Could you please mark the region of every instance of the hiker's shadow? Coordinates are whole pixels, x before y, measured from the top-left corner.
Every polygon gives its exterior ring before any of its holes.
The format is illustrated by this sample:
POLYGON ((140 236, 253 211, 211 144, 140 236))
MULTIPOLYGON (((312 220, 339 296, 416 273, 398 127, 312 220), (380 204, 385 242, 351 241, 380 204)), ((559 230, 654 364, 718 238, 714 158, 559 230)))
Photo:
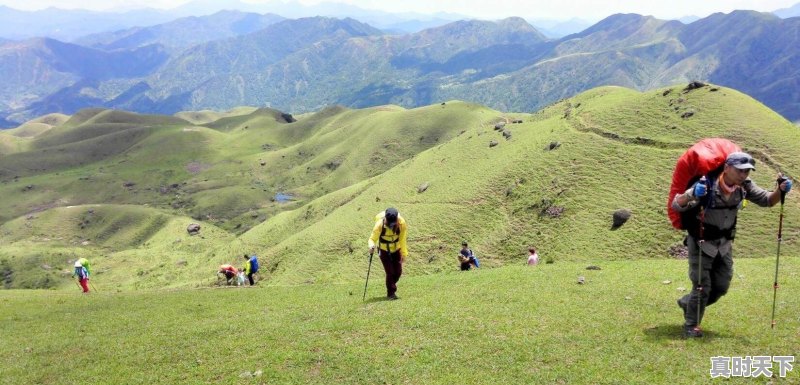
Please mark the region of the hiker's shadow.
POLYGON ((381 297, 374 297, 368 298, 363 302, 364 304, 382 302, 386 302, 391 300, 389 298, 384 296, 379 296, 381 297))
MULTIPOLYGON (((643 333, 651 340, 662 342, 667 341, 685 340, 689 338, 683 336, 683 326, 678 324, 664 324, 643 329, 643 333)), ((703 337, 699 338, 693 338, 693 339, 703 343, 718 338, 730 338, 733 336, 726 335, 722 335, 712 331, 707 331, 703 330, 703 337)))

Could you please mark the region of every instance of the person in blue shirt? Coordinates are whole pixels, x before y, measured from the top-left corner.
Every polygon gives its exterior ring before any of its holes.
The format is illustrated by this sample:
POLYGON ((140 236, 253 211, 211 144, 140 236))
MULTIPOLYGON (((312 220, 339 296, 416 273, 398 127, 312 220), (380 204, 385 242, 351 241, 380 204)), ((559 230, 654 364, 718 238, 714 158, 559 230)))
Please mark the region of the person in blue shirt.
POLYGON ((479 268, 480 266, 479 260, 477 258, 474 254, 472 250, 468 246, 468 244, 465 240, 462 244, 462 248, 459 253, 458 257, 460 264, 460 270, 465 271, 470 270, 472 266, 479 268))
POLYGON ((75 262, 74 266, 73 277, 77 277, 79 283, 83 293, 89 293, 89 287, 88 283, 91 272, 90 262, 85 258, 80 258, 75 262))

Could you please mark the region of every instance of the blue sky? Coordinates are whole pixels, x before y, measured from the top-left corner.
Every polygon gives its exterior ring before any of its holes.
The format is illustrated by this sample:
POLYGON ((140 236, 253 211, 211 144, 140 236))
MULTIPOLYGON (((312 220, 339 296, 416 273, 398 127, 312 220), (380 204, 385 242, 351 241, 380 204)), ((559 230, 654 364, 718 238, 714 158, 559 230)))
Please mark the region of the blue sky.
MULTIPOLYGON (((369 9, 377 9, 392 12, 412 12, 423 13, 450 12, 483 19, 498 19, 510 16, 519 16, 531 19, 561 19, 580 18, 586 20, 598 20, 613 13, 635 13, 654 16, 663 19, 674 19, 690 15, 704 17, 715 12, 729 12, 736 9, 748 9, 767 12, 790 7, 800 0, 671 0, 667 1, 639 0, 598 1, 590 0, 557 1, 525 0, 514 1, 496 0, 492 1, 452 0, 407 0, 397 1, 375 0, 327 0, 326 2, 345 3, 369 9)), ((86 9, 110 11, 128 10, 133 8, 150 7, 168 9, 187 3, 187 0, 0 0, 0 4, 18 9, 29 10, 43 9, 51 6, 66 9, 86 9)), ((241 0, 248 3, 268 3, 282 0, 241 0)), ((298 0, 301 4, 308 5, 322 2, 317 0, 298 0)), ((213 1, 223 7, 228 1, 213 1)))

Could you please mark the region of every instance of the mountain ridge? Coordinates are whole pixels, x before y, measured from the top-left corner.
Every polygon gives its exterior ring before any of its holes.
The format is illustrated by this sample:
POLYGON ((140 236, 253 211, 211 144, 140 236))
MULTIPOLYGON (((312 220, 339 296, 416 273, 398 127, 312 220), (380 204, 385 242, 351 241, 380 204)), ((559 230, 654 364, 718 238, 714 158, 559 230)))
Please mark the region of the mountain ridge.
MULTIPOLYGON (((286 20, 250 34, 197 45, 169 58, 164 64, 143 68, 153 70, 141 76, 105 80, 81 79, 79 73, 64 73, 60 83, 48 86, 50 95, 33 95, 6 102, 6 120, 22 121, 51 112, 73 113, 82 107, 99 106, 150 113, 171 114, 182 110, 227 109, 240 105, 269 106, 295 114, 320 109, 327 105, 341 104, 356 108, 387 104, 413 107, 450 99, 467 100, 503 110, 531 111, 596 86, 615 85, 644 90, 698 79, 743 90, 792 120, 800 119, 795 107, 800 101, 791 89, 800 76, 791 64, 797 57, 799 21, 751 11, 736 11, 729 14, 715 14, 687 25, 633 14, 612 15, 582 32, 551 41, 520 17, 495 22, 461 21, 411 34, 388 35, 355 20, 319 19, 286 20), (527 98, 517 98, 524 87, 527 98), (340 26, 338 31, 328 29, 335 23, 340 26)), ((10 61, 5 66, 25 67, 10 61)))

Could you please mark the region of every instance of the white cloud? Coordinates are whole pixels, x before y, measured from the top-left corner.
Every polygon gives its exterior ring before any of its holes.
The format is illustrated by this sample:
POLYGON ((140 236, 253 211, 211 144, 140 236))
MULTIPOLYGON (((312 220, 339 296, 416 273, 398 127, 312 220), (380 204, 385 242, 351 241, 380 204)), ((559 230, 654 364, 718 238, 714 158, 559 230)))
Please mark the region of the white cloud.
MULTIPOLYGON (((392 12, 412 12, 425 13, 446 12, 460 14, 486 19, 497 19, 513 16, 520 16, 532 19, 546 18, 557 19, 583 18, 589 20, 596 20, 615 13, 635 13, 667 19, 691 15, 703 17, 715 12, 729 12, 736 9, 749 9, 766 12, 789 7, 799 0, 682 0, 660 1, 625 0, 605 1, 579 0, 550 1, 534 0, 440 0, 436 1, 420 0, 387 1, 382 0, 296 0, 302 4, 309 5, 325 2, 334 2, 350 4, 364 8, 385 10, 392 12)), ((187 3, 189 0, 30 0, 23 2, 16 0, 0 0, 0 4, 19 9, 33 10, 52 6, 71 9, 81 8, 99 10, 124 10, 144 7, 171 8, 187 3)), ((282 0, 243 0, 249 3, 268 3, 282 0)), ((222 7, 228 1, 216 1, 222 7)))

